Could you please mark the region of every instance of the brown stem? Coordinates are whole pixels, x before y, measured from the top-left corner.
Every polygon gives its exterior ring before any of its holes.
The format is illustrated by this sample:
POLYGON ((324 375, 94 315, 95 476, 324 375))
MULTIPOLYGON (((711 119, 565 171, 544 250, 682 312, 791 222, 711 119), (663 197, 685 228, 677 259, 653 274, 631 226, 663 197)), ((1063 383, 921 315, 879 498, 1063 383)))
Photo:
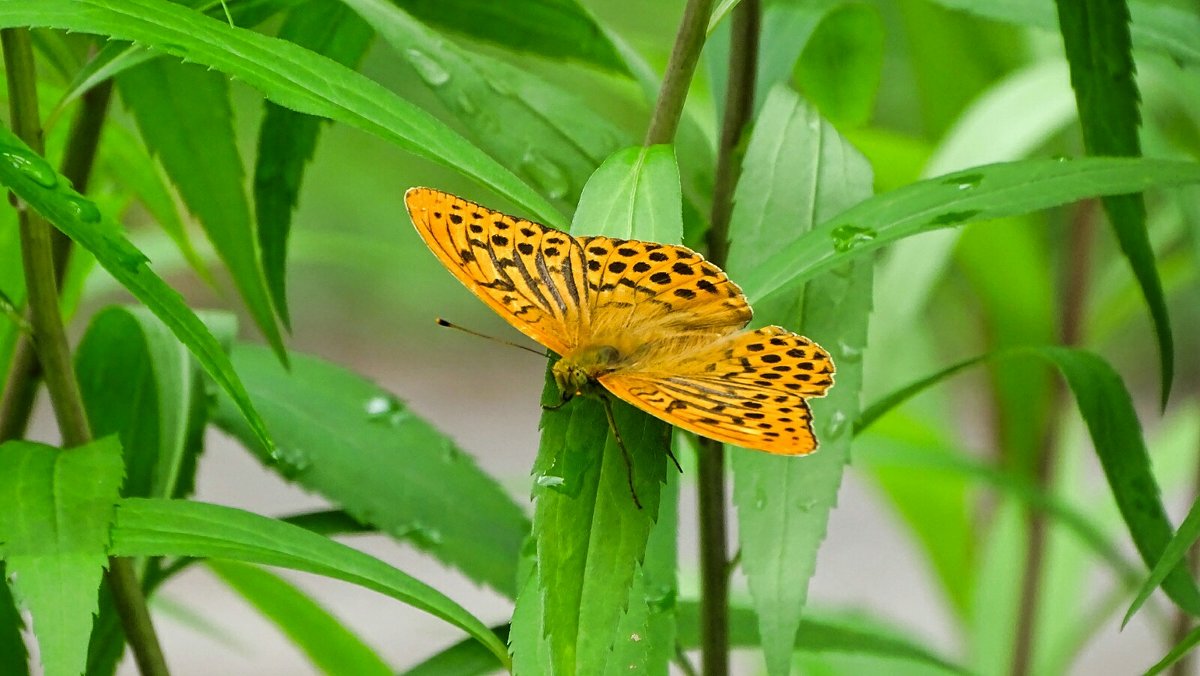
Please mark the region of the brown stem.
MULTIPOLYGON (((1034 642, 1046 548, 1047 520, 1044 510, 1030 508, 1026 510, 1027 544, 1011 674, 1015 676, 1026 676, 1032 672, 1034 642)), ((1065 274, 1060 337, 1062 344, 1069 346, 1079 344, 1088 279, 1091 247, 1095 226, 1093 205, 1084 202, 1076 211, 1069 227, 1067 251, 1064 258, 1065 274)), ((1065 388, 1060 382, 1056 386, 1051 405, 1051 411, 1033 471, 1035 484, 1042 491, 1052 490, 1054 462, 1056 458, 1054 436, 1068 401, 1065 388)))
POLYGON ((673 142, 689 87, 705 40, 707 24, 712 10, 713 0, 688 0, 664 77, 652 119, 644 141, 646 146, 673 142))
MULTIPOLYGON (((105 81, 84 94, 79 111, 75 115, 68 139, 61 172, 80 193, 86 194, 92 172, 101 130, 106 117, 112 90, 111 81, 105 81)), ((15 345, 10 370, 0 397, 0 442, 25 437, 42 372, 31 338, 22 334, 15 345)), ((56 229, 51 229, 51 244, 56 286, 61 287, 65 275, 72 241, 56 229)))
MULTIPOLYGON (((33 210, 22 204, 18 212, 22 254, 33 346, 42 369, 65 448, 85 444, 92 439, 61 318, 54 247, 50 225, 33 210)), ((0 29, 0 34, 9 89, 11 123, 14 133, 39 154, 44 154, 37 101, 35 66, 29 29, 0 29)), ((167 676, 168 671, 152 625, 140 584, 128 559, 110 558, 107 578, 127 637, 141 671, 148 676, 167 676)))
MULTIPOLYGON (((728 606, 730 565, 728 553, 724 445, 703 437, 698 446, 698 489, 700 533, 700 573, 701 577, 700 624, 703 673, 707 676, 725 676, 729 670, 729 619, 728 606)), ((729 74, 715 178, 708 244, 708 258, 720 267, 725 265, 728 252, 728 227, 732 210, 733 194, 740 174, 742 155, 740 142, 750 121, 753 107, 761 10, 759 0, 743 0, 733 11, 728 70, 729 74)))

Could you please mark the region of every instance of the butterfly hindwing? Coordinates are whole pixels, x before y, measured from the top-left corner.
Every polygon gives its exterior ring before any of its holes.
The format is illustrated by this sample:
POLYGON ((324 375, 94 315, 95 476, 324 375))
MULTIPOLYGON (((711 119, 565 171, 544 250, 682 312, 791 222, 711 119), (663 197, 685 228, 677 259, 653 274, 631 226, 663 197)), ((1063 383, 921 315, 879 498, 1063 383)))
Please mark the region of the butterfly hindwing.
POLYGON ((509 216, 446 193, 426 188, 412 188, 406 192, 405 202, 416 229, 432 251, 461 282, 523 333, 559 354, 566 354, 577 344, 580 327, 586 324, 588 310, 583 276, 584 258, 578 243, 567 234, 530 221, 509 216))
POLYGON ((833 382, 833 366, 828 353, 807 339, 775 326, 739 334, 696 354, 684 356, 659 371, 617 371, 600 377, 600 383, 615 395, 672 424, 719 441, 778 454, 793 455, 813 452, 817 444, 811 425, 811 415, 806 399, 823 396, 833 382))

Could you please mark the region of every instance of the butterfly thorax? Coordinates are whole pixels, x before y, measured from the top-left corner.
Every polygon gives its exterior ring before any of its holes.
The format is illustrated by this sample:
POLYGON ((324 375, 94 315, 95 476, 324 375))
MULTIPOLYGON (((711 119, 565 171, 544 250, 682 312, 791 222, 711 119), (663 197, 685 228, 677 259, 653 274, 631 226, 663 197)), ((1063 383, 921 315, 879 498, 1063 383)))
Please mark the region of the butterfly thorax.
POLYGON ((566 396, 589 394, 596 387, 598 378, 614 370, 622 359, 621 351, 610 345, 596 345, 587 347, 565 356, 553 365, 552 372, 558 387, 566 396))

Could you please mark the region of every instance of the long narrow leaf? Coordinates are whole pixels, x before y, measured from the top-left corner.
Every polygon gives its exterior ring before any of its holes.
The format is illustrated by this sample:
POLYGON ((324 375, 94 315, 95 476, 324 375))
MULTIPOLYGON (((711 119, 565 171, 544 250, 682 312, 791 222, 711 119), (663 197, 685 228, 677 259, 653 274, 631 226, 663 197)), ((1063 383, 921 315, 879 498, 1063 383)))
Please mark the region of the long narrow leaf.
MULTIPOLYGON (((1150 469, 1150 460, 1131 398, 1120 377, 1107 362, 1095 354, 1082 350, 1048 346, 1014 348, 996 352, 955 365, 887 396, 882 404, 869 407, 867 412, 872 420, 927 387, 984 359, 1003 359, 1015 357, 1035 357, 1049 362, 1060 371, 1075 397, 1077 405, 1086 424, 1111 491, 1137 549, 1148 566, 1162 565, 1165 552, 1178 553, 1181 544, 1184 550, 1191 541, 1180 535, 1172 542, 1173 530, 1162 503, 1158 485, 1150 469)), ((1156 570, 1165 591, 1175 602, 1192 614, 1200 614, 1200 591, 1181 563, 1179 555, 1160 571, 1156 570)), ((1141 601, 1156 586, 1157 582, 1143 587, 1141 601)), ((1136 603, 1127 614, 1128 619, 1136 609, 1136 603)), ((1194 523, 1188 523, 1189 531, 1198 526, 1194 523)), ((855 429, 865 429, 860 420, 855 429)), ((1196 533, 1189 533, 1193 541, 1196 533)))
POLYGON ((146 264, 146 257, 123 236, 118 225, 102 215, 97 206, 71 189, 67 179, 56 173, 45 160, 33 152, 6 127, 0 127, 0 182, 69 237, 91 253, 106 270, 155 314, 196 357, 203 368, 232 399, 260 442, 270 449, 272 442, 264 424, 252 404, 222 347, 196 315, 186 305, 180 295, 164 283, 146 264))
MULTIPOLYGON (((1138 129, 1140 123, 1139 94, 1135 80, 1128 8, 1125 1, 1099 0, 1056 0, 1060 25, 1076 98, 1085 146, 1091 155, 1140 157, 1141 153, 1138 129)), ((1121 249, 1130 264, 1150 311, 1158 343, 1162 407, 1166 406, 1174 374, 1174 345, 1166 303, 1147 229, 1145 203, 1141 194, 1108 195, 1103 202, 1121 249)))
POLYGON ((347 68, 286 41, 232 26, 165 0, 7 0, 0 4, 0 27, 27 26, 44 27, 92 33, 145 44, 156 50, 218 70, 245 81, 275 102, 295 110, 340 121, 393 142, 405 150, 458 171, 514 201, 550 225, 562 224, 562 216, 547 202, 505 168, 436 119, 375 82, 347 68))
POLYGON ((770 257, 740 282, 752 302, 786 291, 820 273, 900 239, 928 231, 1041 210, 1090 197, 1136 192, 1153 187, 1170 187, 1200 182, 1200 163, 1128 158, 1086 158, 1073 160, 1033 160, 988 165, 914 183, 860 203, 825 222, 770 257))
POLYGON ((347 581, 389 596, 462 628, 486 646, 504 664, 508 665, 508 657, 503 643, 482 622, 435 589, 373 557, 299 527, 233 508, 188 501, 129 498, 119 503, 112 531, 111 555, 120 556, 181 556, 219 558, 290 568, 347 581))

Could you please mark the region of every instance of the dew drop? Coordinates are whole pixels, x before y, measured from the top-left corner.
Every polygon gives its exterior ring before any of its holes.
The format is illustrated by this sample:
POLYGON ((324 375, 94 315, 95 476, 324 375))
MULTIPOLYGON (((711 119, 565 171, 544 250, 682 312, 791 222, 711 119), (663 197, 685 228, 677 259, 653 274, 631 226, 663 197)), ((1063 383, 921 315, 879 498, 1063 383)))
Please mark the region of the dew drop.
POLYGON ((830 234, 833 241, 834 249, 839 252, 846 252, 875 239, 877 235, 876 231, 870 228, 851 225, 843 225, 834 229, 830 234))
POLYGON ((65 206, 75 218, 84 223, 93 224, 100 222, 101 214, 97 206, 92 201, 79 197, 69 196, 64 199, 65 206))
POLYGON ((387 393, 381 393, 367 400, 364 406, 368 419, 373 422, 387 422, 395 424, 397 418, 401 418, 404 411, 403 404, 395 397, 387 393))
POLYGON ((846 428, 847 417, 843 411, 837 409, 829 418, 825 428, 825 435, 827 439, 832 440, 840 437, 846 428))
POLYGON ((565 480, 562 476, 546 475, 539 475, 535 480, 536 485, 543 487, 547 487, 551 488, 560 487, 565 484, 565 480))
POLYGON ((472 116, 478 111, 475 103, 469 95, 464 91, 459 93, 455 100, 457 106, 460 112, 468 116, 472 116))
POLYGON ((968 190, 976 187, 983 181, 983 175, 976 173, 953 175, 943 178, 942 183, 948 185, 955 185, 958 190, 968 190))
POLYGON ((441 456, 443 461, 449 464, 459 461, 463 456, 461 449, 449 439, 443 438, 442 445, 442 451, 441 456))
POLYGON ((546 196, 552 199, 561 199, 566 196, 570 188, 570 183, 567 173, 555 163, 534 150, 530 149, 525 152, 520 164, 521 168, 546 196))
POLYGON ((422 51, 410 48, 405 51, 405 56, 422 80, 432 87, 439 87, 447 83, 451 76, 442 66, 422 51))
POLYGON ((0 149, 0 156, 13 167, 22 173, 28 178, 44 188, 54 188, 58 182, 58 176, 51 166, 41 157, 21 149, 11 148, 0 149))
POLYGON ((411 539, 419 546, 430 547, 435 547, 441 545, 444 541, 444 537, 441 530, 421 524, 414 524, 406 535, 411 539))
POLYGON ((862 348, 852 345, 843 340, 838 340, 838 353, 842 361, 847 362, 857 362, 861 360, 862 356, 862 348))
POLYGON ((139 266, 149 261, 149 258, 142 252, 133 246, 126 243, 124 246, 120 246, 116 252, 117 262, 123 267, 130 271, 136 271, 139 266))
POLYGON ((639 633, 631 633, 630 638, 631 642, 639 642, 643 639, 642 638, 639 633))
POLYGON ((285 478, 294 479, 311 466, 311 460, 308 455, 299 449, 277 446, 272 451, 270 455, 271 462, 285 478))

